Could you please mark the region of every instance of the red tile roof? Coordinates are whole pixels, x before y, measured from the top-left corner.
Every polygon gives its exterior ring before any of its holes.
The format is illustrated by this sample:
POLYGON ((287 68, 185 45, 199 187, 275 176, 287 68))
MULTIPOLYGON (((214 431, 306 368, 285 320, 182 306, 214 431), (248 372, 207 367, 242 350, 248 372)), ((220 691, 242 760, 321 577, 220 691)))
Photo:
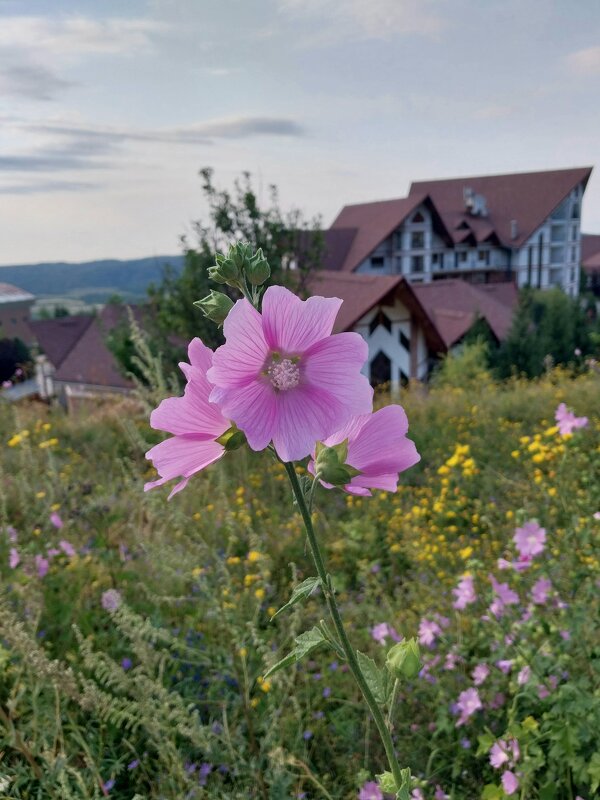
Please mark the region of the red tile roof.
POLYGON ((591 167, 500 175, 465 177, 450 179, 412 182, 409 197, 422 197, 424 193, 429 196, 451 234, 455 237, 457 227, 464 221, 474 231, 477 241, 483 241, 483 233, 491 227, 505 247, 520 247, 574 188, 581 183, 586 186, 592 171, 591 167), (466 213, 463 193, 466 187, 485 197, 488 213, 487 217, 477 217, 466 213), (517 236, 512 238, 511 224, 514 219, 517 227, 517 236))
POLYGON ((587 272, 600 272, 600 235, 583 234, 581 238, 581 259, 583 269, 587 272))
POLYGON ((0 283, 0 303, 13 303, 27 301, 34 301, 36 297, 27 291, 8 283, 0 283))

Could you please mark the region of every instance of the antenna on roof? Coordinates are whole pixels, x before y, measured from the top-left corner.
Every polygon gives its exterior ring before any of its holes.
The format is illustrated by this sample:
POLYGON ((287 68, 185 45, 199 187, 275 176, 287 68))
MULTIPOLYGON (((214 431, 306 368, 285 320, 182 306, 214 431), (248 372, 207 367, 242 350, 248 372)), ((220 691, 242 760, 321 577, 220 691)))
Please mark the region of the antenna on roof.
POLYGON ((485 217, 488 215, 487 206, 485 198, 482 194, 476 194, 471 187, 463 187, 463 196, 465 207, 468 213, 473 216, 478 216, 485 217))

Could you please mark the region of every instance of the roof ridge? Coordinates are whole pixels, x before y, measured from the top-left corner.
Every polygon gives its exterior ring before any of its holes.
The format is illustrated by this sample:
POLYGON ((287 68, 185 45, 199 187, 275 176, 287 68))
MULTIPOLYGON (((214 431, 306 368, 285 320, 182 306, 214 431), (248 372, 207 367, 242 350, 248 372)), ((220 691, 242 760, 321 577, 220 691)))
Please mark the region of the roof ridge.
POLYGON ((577 166, 575 167, 567 167, 549 170, 535 170, 500 173, 458 176, 441 178, 434 178, 412 181, 409 193, 410 194, 413 186, 419 186, 423 184, 447 182, 465 180, 479 180, 487 178, 522 177, 536 175, 542 175, 582 171, 591 171, 595 168, 592 166, 577 166))

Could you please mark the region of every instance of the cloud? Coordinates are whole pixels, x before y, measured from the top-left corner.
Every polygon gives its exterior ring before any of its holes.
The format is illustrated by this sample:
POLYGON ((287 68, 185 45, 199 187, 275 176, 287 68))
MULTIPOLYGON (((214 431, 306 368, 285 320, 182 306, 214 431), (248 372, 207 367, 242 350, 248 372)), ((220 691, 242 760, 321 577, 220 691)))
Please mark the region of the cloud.
POLYGON ((77 16, 48 17, 38 16, 2 16, 0 27, 0 48, 22 49, 63 60, 82 55, 97 54, 111 55, 120 54, 130 55, 152 49, 154 36, 166 30, 164 23, 142 18, 108 18, 103 20, 77 16))
POLYGON ((7 95, 42 101, 52 100, 61 91, 73 85, 72 82, 62 79, 50 69, 40 65, 23 63, 0 68, 0 95, 7 95))
POLYGON ((0 195, 25 195, 68 192, 81 192, 95 190, 101 187, 102 184, 78 181, 69 181, 51 180, 49 181, 38 181, 30 183, 0 185, 0 195))
POLYGON ((583 76, 600 74, 600 46, 592 46, 592 47, 581 49, 566 56, 565 60, 568 67, 572 73, 583 76))
POLYGON ((333 40, 338 41, 369 39, 388 39, 393 36, 414 34, 428 36, 437 35, 446 25, 446 21, 439 11, 440 2, 435 0, 277 0, 280 10, 295 17, 307 17, 319 23, 320 29, 315 36, 314 42, 323 44, 333 40))

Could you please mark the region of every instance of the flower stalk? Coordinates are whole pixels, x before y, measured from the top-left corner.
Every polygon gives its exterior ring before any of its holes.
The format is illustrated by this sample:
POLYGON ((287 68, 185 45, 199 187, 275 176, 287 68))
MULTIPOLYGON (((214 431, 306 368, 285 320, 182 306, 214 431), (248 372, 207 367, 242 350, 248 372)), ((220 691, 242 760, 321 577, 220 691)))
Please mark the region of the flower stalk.
POLYGON ((373 695, 362 672, 344 626, 336 600, 331 578, 327 572, 322 554, 312 522, 311 515, 308 507, 293 463, 284 461, 284 466, 288 475, 299 510, 303 520, 311 552, 334 626, 349 667, 357 683, 370 710, 381 738, 395 783, 398 788, 403 784, 403 776, 395 752, 391 735, 382 712, 373 695))

